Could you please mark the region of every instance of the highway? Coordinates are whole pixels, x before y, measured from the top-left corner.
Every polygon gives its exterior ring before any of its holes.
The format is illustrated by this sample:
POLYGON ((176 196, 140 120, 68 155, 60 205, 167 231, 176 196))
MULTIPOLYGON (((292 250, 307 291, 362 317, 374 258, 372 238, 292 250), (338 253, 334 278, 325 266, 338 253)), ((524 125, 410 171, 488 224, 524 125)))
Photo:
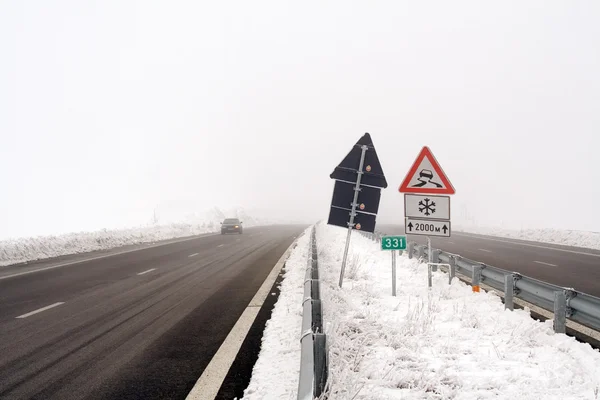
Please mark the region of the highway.
MULTIPOLYGON (((0 399, 184 399, 267 276, 282 255, 305 227, 301 226, 272 226, 246 229, 243 235, 208 235, 151 246, 142 246, 94 254, 72 256, 0 269, 0 399)), ((244 388, 239 374, 229 372, 237 381, 227 383, 228 393, 220 392, 220 398, 232 398, 244 388)), ((250 371, 254 361, 251 357, 234 362, 241 370, 250 371)))
MULTIPOLYGON (((589 249, 513 239, 472 234, 460 232, 452 232, 452 236, 448 238, 432 237, 432 247, 463 256, 467 258, 510 271, 515 271, 527 276, 561 286, 570 287, 594 296, 600 297, 600 251, 589 249)), ((404 234, 404 225, 379 225, 377 230, 389 234, 404 234)), ((424 236, 408 235, 408 240, 423 244, 427 243, 424 236)))

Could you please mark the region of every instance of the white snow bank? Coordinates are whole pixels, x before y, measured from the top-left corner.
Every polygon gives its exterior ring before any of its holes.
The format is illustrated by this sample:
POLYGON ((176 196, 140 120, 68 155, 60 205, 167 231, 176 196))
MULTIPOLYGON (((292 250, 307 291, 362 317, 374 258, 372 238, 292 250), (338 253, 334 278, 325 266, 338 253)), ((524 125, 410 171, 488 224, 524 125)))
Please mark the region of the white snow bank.
MULTIPOLYGON (((391 254, 380 250, 378 245, 357 234, 353 234, 344 286, 341 290, 337 285, 346 234, 343 229, 320 224, 316 227, 325 328, 329 345, 331 393, 328 399, 447 399, 464 400, 487 399, 583 399, 600 400, 600 352, 565 335, 553 334, 551 322, 542 323, 532 320, 525 310, 505 311, 499 297, 489 293, 472 293, 471 288, 457 280, 448 286, 447 275, 441 272, 434 273, 433 288, 428 291, 426 266, 403 256, 398 258, 397 297, 391 297, 391 254)), ((296 250, 297 263, 292 265, 299 270, 282 286, 282 304, 278 304, 269 325, 280 327, 277 331, 268 332, 246 397, 254 399, 295 399, 300 345, 298 338, 301 320, 302 281, 308 249, 304 241, 296 250)))
POLYGON ((220 222, 227 217, 236 217, 243 221, 245 227, 268 225, 268 221, 258 218, 252 218, 242 207, 224 212, 216 207, 202 214, 190 215, 188 222, 174 223, 126 229, 110 230, 104 230, 93 232, 82 232, 51 236, 10 239, 0 241, 0 267, 25 262, 61 256, 115 248, 126 246, 191 236, 212 232, 217 232, 220 228, 220 222))
POLYGON ((432 291, 427 289, 427 266, 404 256, 398 259, 397 297, 391 297, 391 254, 380 250, 378 245, 359 235, 353 235, 350 258, 343 290, 337 284, 346 230, 319 224, 317 231, 324 315, 330 348, 330 373, 332 388, 330 399, 519 399, 598 399, 600 387, 600 353, 566 336, 553 333, 551 321, 540 323, 531 319, 526 311, 505 311, 499 297, 489 293, 472 293, 470 287, 457 280, 449 286, 447 274, 435 272, 432 291))
POLYGON ((93 251, 110 249, 128 245, 133 245, 177 238, 196 235, 213 231, 218 228, 198 225, 184 224, 171 224, 171 225, 115 230, 104 230, 93 232, 83 232, 52 236, 44 236, 28 238, 11 239, 0 241, 0 266, 4 266, 24 262, 72 254, 84 253, 93 251))
POLYGON ((244 393, 244 399, 295 399, 297 391, 300 363, 300 337, 302 317, 303 283, 308 261, 310 233, 308 228, 298 240, 297 246, 292 252, 286 263, 284 277, 280 288, 281 292, 273 310, 271 318, 267 323, 263 335, 259 357, 253 369, 252 379, 244 393))
POLYGON ((563 245, 594 249, 600 250, 600 233, 596 232, 592 232, 569 230, 543 229, 534 229, 512 230, 501 228, 495 228, 468 226, 455 226, 453 230, 461 232, 503 237, 525 240, 559 244, 563 245))

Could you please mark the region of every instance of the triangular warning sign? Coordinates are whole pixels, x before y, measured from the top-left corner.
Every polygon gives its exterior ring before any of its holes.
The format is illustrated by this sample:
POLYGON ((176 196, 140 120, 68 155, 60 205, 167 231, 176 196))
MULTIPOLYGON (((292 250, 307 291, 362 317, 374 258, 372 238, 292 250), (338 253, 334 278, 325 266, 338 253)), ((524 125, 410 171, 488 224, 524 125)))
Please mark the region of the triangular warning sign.
POLYGON ((387 188, 387 183, 371 137, 369 133, 365 133, 357 142, 352 149, 342 161, 335 169, 329 177, 333 179, 349 182, 356 182, 360 163, 361 154, 362 152, 361 147, 365 145, 369 148, 365 153, 365 157, 363 165, 363 174, 361 180, 361 185, 383 188, 387 188))
POLYGON ((423 148, 410 169, 399 189, 400 193, 447 194, 455 194, 455 190, 430 150, 427 146, 423 148))

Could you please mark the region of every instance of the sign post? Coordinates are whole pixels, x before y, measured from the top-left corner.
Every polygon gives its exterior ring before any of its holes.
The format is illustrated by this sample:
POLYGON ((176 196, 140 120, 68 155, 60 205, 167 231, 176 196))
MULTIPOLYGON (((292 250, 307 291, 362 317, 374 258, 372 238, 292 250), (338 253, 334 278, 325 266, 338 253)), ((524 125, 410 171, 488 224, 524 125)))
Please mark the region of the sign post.
POLYGON ((358 141, 330 176, 335 182, 333 195, 328 222, 329 224, 347 228, 348 232, 342 263, 339 282, 339 286, 342 287, 352 230, 360 230, 373 233, 375 229, 376 220, 381 194, 381 188, 387 188, 387 183, 372 140, 369 133, 365 133, 358 141))
POLYGON ((407 241, 405 236, 383 236, 381 242, 381 250, 391 250, 392 256, 392 295, 396 297, 396 250, 405 250, 407 246, 407 241))
POLYGON ((446 237, 451 237, 450 197, 445 195, 455 194, 454 188, 429 148, 423 147, 402 183, 399 189, 400 193, 405 193, 404 198, 405 202, 405 233, 413 235, 423 235, 427 237, 428 255, 428 287, 432 288, 432 273, 433 261, 431 236, 446 237))

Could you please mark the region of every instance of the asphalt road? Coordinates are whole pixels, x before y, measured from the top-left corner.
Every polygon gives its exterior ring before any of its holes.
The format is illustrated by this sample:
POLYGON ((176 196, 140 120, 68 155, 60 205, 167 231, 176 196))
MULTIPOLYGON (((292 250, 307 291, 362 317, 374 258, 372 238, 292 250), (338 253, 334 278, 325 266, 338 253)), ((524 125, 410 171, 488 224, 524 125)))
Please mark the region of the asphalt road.
POLYGON ((210 235, 151 247, 131 248, 98 254, 72 256, 60 259, 0 269, 0 399, 184 399, 243 311, 280 257, 305 227, 299 226, 247 228, 242 235, 210 235))
MULTIPOLYGON (((469 259, 507 270, 518 272, 524 275, 564 287, 571 287, 588 294, 600 297, 600 251, 590 249, 495 237, 457 232, 452 232, 452 236, 448 238, 432 237, 432 247, 463 256, 469 259)), ((379 225, 378 230, 387 234, 404 234, 404 226, 398 225, 379 225)), ((424 245, 426 241, 424 236, 408 235, 408 239, 424 245)))

